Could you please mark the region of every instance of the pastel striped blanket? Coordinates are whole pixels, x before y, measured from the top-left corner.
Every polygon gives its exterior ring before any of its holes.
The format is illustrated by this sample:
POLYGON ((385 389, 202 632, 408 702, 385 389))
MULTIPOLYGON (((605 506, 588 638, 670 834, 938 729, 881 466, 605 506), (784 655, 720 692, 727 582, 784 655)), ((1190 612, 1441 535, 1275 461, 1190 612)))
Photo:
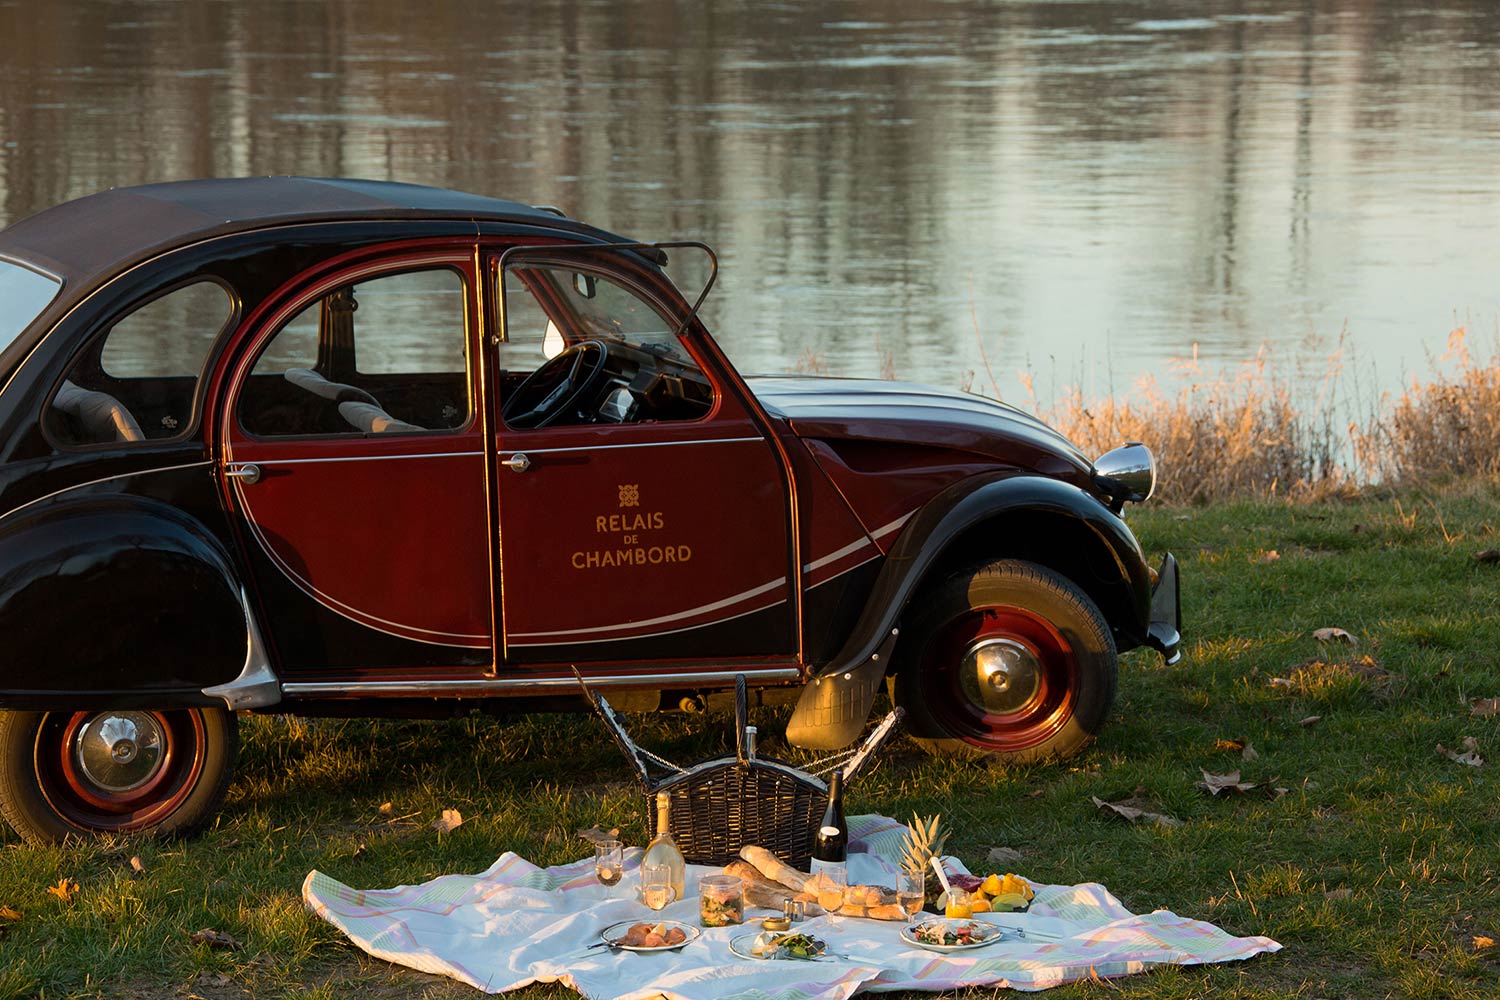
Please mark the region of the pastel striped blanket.
MULTIPOLYGON (((1233 937, 1212 925, 1163 911, 1133 915, 1100 884, 1035 885, 1037 894, 1027 914, 980 914, 980 918, 1027 932, 972 951, 939 954, 915 948, 900 939, 901 924, 833 916, 810 919, 797 927, 826 941, 835 957, 812 961, 746 961, 730 952, 729 938, 747 932, 745 927, 708 929, 680 951, 649 954, 587 949, 611 923, 643 920, 650 914, 630 892, 641 850, 627 851, 625 879, 606 900, 589 860, 542 869, 507 851, 482 874, 444 876, 419 885, 373 890, 353 889, 316 870, 302 885, 305 904, 372 956, 422 971, 450 977, 490 993, 502 993, 534 982, 558 982, 596 1000, 642 1000, 660 995, 678 1000, 842 1000, 862 991, 941 991, 976 985, 1038 990, 1081 979, 1117 977, 1165 965, 1188 965, 1241 960, 1282 947, 1268 937, 1233 937)), ((851 817, 850 881, 892 884, 904 826, 883 816, 851 817)), ((689 865, 686 897, 659 915, 697 925, 696 879, 714 870, 689 865)), ((949 870, 965 870, 948 858, 949 870)))

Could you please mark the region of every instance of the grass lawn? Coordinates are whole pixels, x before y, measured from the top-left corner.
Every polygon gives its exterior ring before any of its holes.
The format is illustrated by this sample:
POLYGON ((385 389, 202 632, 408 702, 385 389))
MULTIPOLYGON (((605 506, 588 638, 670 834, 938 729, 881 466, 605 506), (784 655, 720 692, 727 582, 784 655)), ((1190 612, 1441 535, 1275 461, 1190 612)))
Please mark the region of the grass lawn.
MULTIPOLYGON (((902 742, 851 789, 850 812, 942 813, 953 829, 948 849, 979 871, 991 846, 1020 850, 1014 870, 1045 882, 1101 881, 1137 913, 1163 907, 1237 933, 1271 935, 1285 950, 1241 964, 1176 969, 1050 991, 1052 997, 1494 997, 1500 989, 1500 948, 1475 942, 1500 935, 1500 719, 1471 714, 1471 699, 1500 697, 1500 564, 1476 561, 1476 552, 1500 547, 1500 487, 1492 484, 1301 505, 1262 503, 1136 510, 1131 520, 1148 551, 1171 548, 1183 562, 1185 655, 1175 667, 1141 651, 1125 656, 1113 718, 1093 748, 1067 763, 1011 769, 983 762, 934 761, 902 742), (1133 826, 1097 811, 1090 797, 1113 801, 1133 796, 1182 821, 1181 827, 1133 826), (1234 771, 1287 792, 1214 798, 1195 787, 1203 771, 1234 771), (1437 744, 1458 750, 1473 736, 1486 766, 1464 766, 1436 753, 1437 744), (1358 647, 1323 645, 1310 636, 1325 625, 1348 630, 1358 647)), ((0 924, 0 997, 476 996, 469 988, 373 962, 301 908, 300 882, 313 867, 357 887, 383 887, 484 868, 506 848, 545 866, 584 855, 576 830, 599 823, 642 843, 644 812, 623 761, 591 715, 435 723, 243 719, 240 771, 218 825, 186 843, 107 842, 38 850, 0 833, 0 903, 22 914, 0 924), (229 933, 245 947, 227 952, 188 940, 201 927, 229 933), (461 810, 465 825, 444 835, 429 826, 445 807, 461 810), (45 891, 66 877, 80 886, 68 902, 45 891)), ((728 745, 724 718, 677 715, 631 721, 634 735, 673 759, 690 760, 728 745)), ((779 741, 785 713, 760 713, 763 751, 794 756, 779 741)), ((540 986, 513 995, 526 998, 574 995, 540 986)))

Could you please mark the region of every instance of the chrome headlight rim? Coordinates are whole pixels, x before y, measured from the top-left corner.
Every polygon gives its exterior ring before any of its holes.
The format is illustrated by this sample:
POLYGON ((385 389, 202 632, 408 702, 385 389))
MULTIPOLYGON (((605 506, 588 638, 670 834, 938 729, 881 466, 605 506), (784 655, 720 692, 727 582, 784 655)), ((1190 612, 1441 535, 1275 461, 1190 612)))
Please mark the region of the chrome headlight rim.
POLYGON ((1156 464, 1151 450, 1143 442, 1129 442, 1104 454, 1095 459, 1093 478, 1100 489, 1113 499, 1117 508, 1127 502, 1136 503, 1144 502, 1153 495, 1156 484, 1156 464))

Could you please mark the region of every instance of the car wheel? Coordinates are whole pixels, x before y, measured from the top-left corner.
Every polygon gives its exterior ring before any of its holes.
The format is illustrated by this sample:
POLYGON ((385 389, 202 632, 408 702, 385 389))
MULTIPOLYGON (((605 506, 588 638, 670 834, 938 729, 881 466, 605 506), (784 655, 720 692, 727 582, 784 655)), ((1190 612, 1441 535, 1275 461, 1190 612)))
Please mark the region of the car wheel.
POLYGON ((1088 743, 1102 724, 1114 698, 1118 660, 1110 628, 1093 601, 1069 579, 1033 563, 1007 560, 983 565, 948 578, 926 597, 905 631, 896 661, 893 695, 907 713, 908 730, 922 746, 934 753, 986 754, 1018 762, 1070 756, 1088 743))
POLYGON ((82 712, 0 712, 0 813, 25 840, 35 843, 59 842, 70 836, 143 833, 166 836, 188 833, 216 815, 231 778, 238 748, 237 717, 220 707, 162 711, 137 709, 82 712))

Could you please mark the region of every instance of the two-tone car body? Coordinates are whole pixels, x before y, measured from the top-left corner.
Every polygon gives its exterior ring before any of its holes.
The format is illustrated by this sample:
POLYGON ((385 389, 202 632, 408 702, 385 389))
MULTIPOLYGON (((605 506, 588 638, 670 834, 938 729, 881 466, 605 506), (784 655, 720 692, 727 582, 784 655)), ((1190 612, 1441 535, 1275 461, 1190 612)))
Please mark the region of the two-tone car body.
POLYGON ((97 832, 186 831, 215 813, 233 768, 237 712, 422 716, 478 708, 549 710, 582 707, 576 674, 629 707, 675 706, 747 678, 753 688, 803 689, 788 734, 803 745, 845 745, 860 729, 886 679, 925 744, 1030 759, 1077 750, 1105 719, 1115 686, 1117 652, 1144 644, 1177 655, 1176 563, 1151 570, 1119 511, 1149 494, 1155 473, 1148 450, 1135 444, 1092 462, 1032 416, 975 396, 892 382, 739 375, 664 271, 665 256, 708 248, 631 243, 542 208, 384 181, 260 178, 183 182, 109 191, 46 210, 0 233, 0 810, 28 840, 97 832))

